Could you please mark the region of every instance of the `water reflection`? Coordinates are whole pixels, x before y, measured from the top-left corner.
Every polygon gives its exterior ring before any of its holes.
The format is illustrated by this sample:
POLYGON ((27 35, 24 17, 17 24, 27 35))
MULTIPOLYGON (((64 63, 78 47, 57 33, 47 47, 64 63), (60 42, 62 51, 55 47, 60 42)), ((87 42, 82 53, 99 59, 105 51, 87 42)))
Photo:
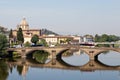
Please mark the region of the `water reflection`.
POLYGON ((84 52, 80 50, 76 51, 69 51, 65 53, 62 55, 62 60, 59 59, 61 59, 58 55, 56 58, 57 59, 52 59, 52 57, 48 57, 51 59, 48 63, 42 64, 38 63, 33 59, 28 59, 22 58, 10 60, 11 59, 0 60, 0 80, 41 80, 39 79, 46 80, 120 80, 120 66, 114 66, 120 64, 120 53, 112 51, 106 52, 108 53, 103 53, 99 54, 98 59, 99 60, 93 60, 89 61, 89 56, 84 52), (54 65, 51 63, 55 62, 55 64, 54 65), (112 65, 113 66, 108 66, 108 65, 112 65), (74 66, 71 66, 72 65, 74 66))
MULTIPOLYGON (((63 54, 61 59, 66 63, 74 66, 82 66, 88 63, 89 61, 89 57, 85 52, 81 50, 76 50, 78 51, 71 51, 73 52, 69 51, 64 53, 63 54)), ((96 60, 102 64, 104 64, 110 66, 120 66, 120 53, 115 51, 105 51, 107 52, 103 52, 99 54, 96 60)))
POLYGON ((71 65, 77 66, 81 66, 87 63, 88 63, 89 59, 89 57, 85 52, 81 50, 77 50, 77 51, 70 53, 73 54, 67 57, 63 55, 67 53, 63 53, 62 58, 62 60, 71 65))
POLYGON ((44 64, 49 62, 52 58, 52 56, 47 52, 43 50, 38 50, 36 51, 30 52, 27 56, 28 59, 32 59, 37 62, 41 64, 44 64))
POLYGON ((3 61, 0 61, 0 80, 6 80, 9 74, 8 68, 7 64, 3 61))
POLYGON ((102 53, 98 55, 98 60, 103 63, 107 65, 114 66, 120 66, 120 53, 119 52, 111 51, 107 51, 109 52, 102 53))
MULTIPOLYGON (((72 80, 81 80, 79 79, 86 80, 100 80, 102 77, 102 80, 107 80, 105 79, 113 80, 118 80, 118 78, 114 78, 114 79, 112 77, 116 77, 120 76, 118 74, 119 71, 116 70, 120 70, 120 67, 112 67, 104 65, 96 61, 90 61, 86 64, 84 66, 80 66, 74 67, 76 66, 70 66, 66 65, 61 62, 57 60, 56 59, 56 64, 54 65, 53 66, 51 60, 49 63, 43 64, 42 64, 31 62, 31 60, 25 59, 16 59, 15 61, 11 61, 7 60, 8 61, 4 60, 2 64, 0 64, 0 71, 3 71, 5 73, 4 76, 5 76, 4 79, 0 79, 3 80, 24 80, 22 79, 31 80, 38 80, 42 79, 47 80, 62 80, 60 79, 65 80, 63 79, 72 80), (108 71, 103 71, 105 70, 110 70, 108 71), (114 74, 114 75, 111 74, 115 73, 114 74), (57 76, 59 77, 54 77, 57 76), (108 77, 109 75, 110 77, 108 77), (113 70, 115 71, 112 71, 113 70), (62 76, 59 76, 60 75, 62 76)), ((1 74, 2 77, 3 74, 1 74)))

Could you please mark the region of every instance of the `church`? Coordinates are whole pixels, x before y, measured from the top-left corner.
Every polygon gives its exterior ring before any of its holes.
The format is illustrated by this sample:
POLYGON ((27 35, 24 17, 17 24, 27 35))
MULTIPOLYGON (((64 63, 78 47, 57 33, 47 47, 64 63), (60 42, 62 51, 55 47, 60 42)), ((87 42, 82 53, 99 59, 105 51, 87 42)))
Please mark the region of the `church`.
POLYGON ((31 41, 32 36, 36 34, 36 35, 41 36, 41 29, 31 29, 29 28, 29 24, 27 22, 25 18, 23 18, 21 22, 19 23, 21 24, 18 24, 16 29, 12 31, 14 38, 18 37, 17 36, 17 32, 19 28, 21 28, 23 33, 24 39, 24 43, 28 42, 32 42, 31 41))

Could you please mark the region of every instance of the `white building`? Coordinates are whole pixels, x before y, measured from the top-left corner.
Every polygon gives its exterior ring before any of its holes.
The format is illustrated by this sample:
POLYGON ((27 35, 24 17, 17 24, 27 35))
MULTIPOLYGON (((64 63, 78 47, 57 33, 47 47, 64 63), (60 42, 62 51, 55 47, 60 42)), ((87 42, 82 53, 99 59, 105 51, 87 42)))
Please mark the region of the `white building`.
POLYGON ((43 37, 48 44, 49 45, 56 45, 58 41, 57 37, 54 35, 47 35, 49 36, 45 36, 43 37))
POLYGON ((83 42, 83 38, 80 36, 70 36, 73 38, 71 42, 71 44, 81 44, 79 43, 83 42))
POLYGON ((72 37, 68 36, 60 36, 56 35, 58 36, 51 34, 53 35, 50 35, 40 36, 41 39, 45 39, 45 41, 46 41, 48 45, 52 45, 63 44, 67 44, 67 42, 68 44, 67 39, 72 39, 72 37))
POLYGON ((83 42, 88 43, 93 43, 94 41, 94 39, 92 35, 85 35, 83 38, 83 42))

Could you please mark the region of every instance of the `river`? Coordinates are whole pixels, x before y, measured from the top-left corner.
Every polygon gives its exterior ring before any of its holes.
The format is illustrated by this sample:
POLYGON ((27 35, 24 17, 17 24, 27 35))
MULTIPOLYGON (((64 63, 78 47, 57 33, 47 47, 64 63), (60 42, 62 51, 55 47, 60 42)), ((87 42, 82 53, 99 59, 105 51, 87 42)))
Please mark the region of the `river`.
POLYGON ((98 56, 98 58, 97 62, 95 61, 89 61, 89 57, 85 52, 78 50, 67 56, 63 55, 61 59, 66 63, 65 65, 56 60, 56 64, 52 65, 50 62, 50 60, 45 64, 40 64, 30 60, 25 59, 17 59, 13 61, 5 60, 0 60, 0 80, 120 80, 120 53, 114 51, 110 51, 102 53, 98 56))

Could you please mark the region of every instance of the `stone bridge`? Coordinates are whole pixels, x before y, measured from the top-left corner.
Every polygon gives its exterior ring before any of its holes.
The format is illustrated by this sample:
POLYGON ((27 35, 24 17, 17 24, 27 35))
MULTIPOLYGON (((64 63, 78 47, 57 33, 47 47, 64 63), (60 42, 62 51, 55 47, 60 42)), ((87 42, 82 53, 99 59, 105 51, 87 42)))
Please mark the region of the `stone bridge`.
POLYGON ((52 58, 56 58, 56 55, 60 54, 62 51, 69 50, 74 50, 79 49, 83 51, 87 54, 89 55, 90 60, 94 60, 96 56, 97 57, 100 53, 107 51, 111 51, 109 50, 113 51, 120 52, 120 48, 111 48, 107 47, 109 48, 105 47, 98 48, 94 47, 95 48, 87 47, 73 46, 68 46, 70 47, 36 47, 22 48, 8 48, 7 50, 8 52, 13 51, 15 51, 19 53, 22 57, 26 57, 26 55, 33 51, 40 50, 42 50, 47 51, 51 56, 52 54, 52 58))

